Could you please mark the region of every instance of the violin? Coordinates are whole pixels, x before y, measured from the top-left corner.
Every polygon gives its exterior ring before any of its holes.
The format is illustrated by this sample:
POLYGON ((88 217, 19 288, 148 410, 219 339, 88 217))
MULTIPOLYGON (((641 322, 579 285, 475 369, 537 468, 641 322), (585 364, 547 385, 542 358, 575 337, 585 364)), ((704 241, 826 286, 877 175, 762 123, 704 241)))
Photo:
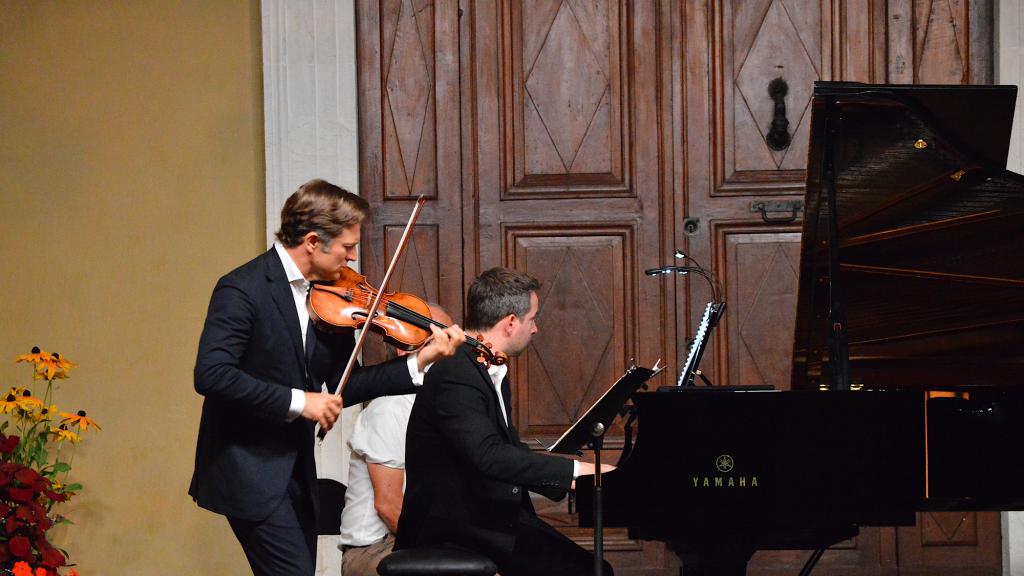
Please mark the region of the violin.
MULTIPOLYGON (((367 311, 379 291, 369 284, 365 276, 345 266, 339 279, 332 282, 316 282, 312 284, 307 299, 307 307, 315 325, 322 330, 332 332, 347 328, 356 329, 365 327, 368 315, 367 311)), ((382 335, 385 341, 403 350, 409 351, 417 349, 432 335, 431 324, 445 330, 446 325, 432 319, 426 302, 415 295, 398 292, 384 292, 378 305, 377 312, 370 323, 370 329, 382 335)), ((486 366, 506 364, 508 358, 503 352, 496 352, 480 337, 474 338, 467 335, 466 340, 478 353, 477 360, 486 366)))

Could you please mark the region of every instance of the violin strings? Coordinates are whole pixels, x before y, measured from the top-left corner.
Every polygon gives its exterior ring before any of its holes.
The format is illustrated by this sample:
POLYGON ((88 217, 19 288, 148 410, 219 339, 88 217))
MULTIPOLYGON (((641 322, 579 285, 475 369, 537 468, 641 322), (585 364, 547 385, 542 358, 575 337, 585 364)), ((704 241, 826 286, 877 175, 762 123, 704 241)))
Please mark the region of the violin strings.
MULTIPOLYGON (((386 306, 407 317, 398 319, 413 323, 417 321, 428 325, 432 324, 442 329, 449 328, 445 324, 438 322, 431 318, 406 307, 391 301, 386 301, 386 306)), ((365 291, 361 291, 357 296, 354 291, 351 299, 342 297, 347 301, 366 307, 372 302, 373 296, 369 293, 365 291)), ((479 348, 481 345, 478 340, 466 334, 466 341, 472 346, 479 348)), ((419 325, 420 329, 428 326, 419 325)), ((331 291, 337 295, 341 295, 331 291)))

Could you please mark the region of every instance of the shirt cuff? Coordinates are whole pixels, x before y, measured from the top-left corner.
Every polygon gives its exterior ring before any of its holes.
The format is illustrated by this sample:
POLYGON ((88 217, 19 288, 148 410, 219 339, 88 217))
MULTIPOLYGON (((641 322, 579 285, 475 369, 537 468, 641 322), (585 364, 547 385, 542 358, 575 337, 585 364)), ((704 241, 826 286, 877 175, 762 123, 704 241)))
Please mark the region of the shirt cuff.
POLYGON ((432 364, 427 366, 423 371, 420 371, 418 367, 418 352, 407 355, 407 367, 414 386, 421 386, 423 383, 425 374, 430 368, 432 364))
POLYGON ((305 394, 303 390, 293 388, 291 389, 292 397, 286 420, 286 422, 292 422, 302 414, 305 404, 305 394))
POLYGON ((577 479, 579 475, 579 462, 575 460, 573 460, 573 474, 572 476, 573 480, 577 479))

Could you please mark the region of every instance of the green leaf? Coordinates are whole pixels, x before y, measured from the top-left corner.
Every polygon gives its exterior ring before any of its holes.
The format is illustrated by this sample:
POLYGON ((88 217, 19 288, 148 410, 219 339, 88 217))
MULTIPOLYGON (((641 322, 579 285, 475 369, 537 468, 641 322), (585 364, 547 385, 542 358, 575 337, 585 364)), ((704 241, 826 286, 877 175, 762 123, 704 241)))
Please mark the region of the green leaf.
POLYGON ((79 483, 75 483, 71 484, 65 485, 63 491, 66 492, 72 491, 73 492, 79 491, 82 489, 82 485, 79 483))
POLYGON ((51 470, 56 473, 65 472, 69 471, 72 467, 67 463, 58 461, 52 465, 51 470))

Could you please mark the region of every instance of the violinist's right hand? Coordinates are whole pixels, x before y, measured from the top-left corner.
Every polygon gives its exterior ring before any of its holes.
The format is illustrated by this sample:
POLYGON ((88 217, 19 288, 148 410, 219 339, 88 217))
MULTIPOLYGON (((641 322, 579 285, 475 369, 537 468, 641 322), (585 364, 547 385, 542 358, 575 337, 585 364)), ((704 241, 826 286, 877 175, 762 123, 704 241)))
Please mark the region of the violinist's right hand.
POLYGON ((327 431, 331 429, 341 413, 342 405, 342 400, 339 396, 323 392, 305 392, 305 403, 301 416, 304 418, 317 422, 320 426, 322 430, 327 431))

